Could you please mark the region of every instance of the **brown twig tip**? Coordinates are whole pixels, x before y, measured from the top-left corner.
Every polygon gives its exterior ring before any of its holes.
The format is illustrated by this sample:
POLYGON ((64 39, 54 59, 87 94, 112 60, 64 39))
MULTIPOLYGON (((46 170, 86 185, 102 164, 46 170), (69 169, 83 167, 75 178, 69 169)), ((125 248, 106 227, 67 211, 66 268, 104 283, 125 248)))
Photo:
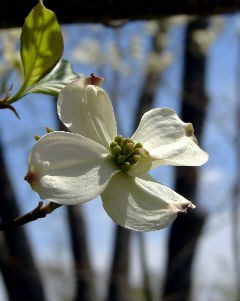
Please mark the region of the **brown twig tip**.
POLYGON ((10 98, 13 86, 14 85, 11 85, 4 98, 0 99, 0 109, 9 109, 14 113, 16 117, 20 120, 20 117, 18 113, 14 107, 10 104, 8 103, 8 99, 10 98))
POLYGON ((37 207, 28 213, 22 216, 16 218, 7 222, 0 224, 0 230, 4 230, 18 226, 23 225, 38 219, 46 217, 47 214, 49 214, 62 205, 56 203, 50 202, 44 206, 43 203, 43 201, 40 201, 37 207))

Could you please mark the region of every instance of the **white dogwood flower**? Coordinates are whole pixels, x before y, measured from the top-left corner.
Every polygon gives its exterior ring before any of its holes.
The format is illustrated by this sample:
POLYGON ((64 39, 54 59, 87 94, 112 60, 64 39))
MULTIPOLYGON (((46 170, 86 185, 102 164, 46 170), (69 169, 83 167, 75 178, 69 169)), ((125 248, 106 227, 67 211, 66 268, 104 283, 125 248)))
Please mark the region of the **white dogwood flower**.
POLYGON ((159 108, 153 109, 144 114, 137 129, 131 138, 124 138, 117 134, 117 130, 114 112, 111 102, 106 92, 98 86, 100 80, 93 75, 88 78, 81 78, 66 86, 59 95, 57 106, 59 117, 70 132, 57 131, 45 135, 39 139, 32 149, 29 158, 29 170, 25 178, 40 197, 56 203, 70 205, 82 203, 93 199, 100 195, 107 214, 118 224, 126 228, 142 231, 147 231, 161 229, 171 224, 179 212, 186 212, 188 207, 195 208, 193 204, 172 190, 154 180, 147 172, 151 169, 163 165, 188 166, 199 166, 207 161, 208 155, 197 144, 193 132, 192 124, 181 121, 174 110, 166 108, 159 108))

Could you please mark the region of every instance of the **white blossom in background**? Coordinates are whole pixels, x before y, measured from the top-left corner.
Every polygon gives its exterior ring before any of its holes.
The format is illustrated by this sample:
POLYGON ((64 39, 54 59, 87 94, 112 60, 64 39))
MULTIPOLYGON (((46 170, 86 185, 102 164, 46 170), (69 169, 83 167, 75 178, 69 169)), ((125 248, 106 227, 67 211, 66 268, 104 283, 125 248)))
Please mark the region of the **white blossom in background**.
POLYGON ((144 51, 143 46, 142 35, 141 37, 136 35, 134 35, 129 42, 128 49, 129 55, 130 53, 131 58, 137 61, 144 61, 144 51))
POLYGON ((19 49, 18 44, 20 37, 21 30, 19 28, 16 28, 12 29, 2 30, 0 33, 0 46, 1 44, 0 52, 1 56, 0 69, 0 73, 2 81, 6 80, 7 82, 7 78, 13 71, 17 71, 17 72, 20 77, 23 74, 21 61, 19 49))
POLYGON ((215 40, 219 37, 223 27, 223 18, 218 16, 215 16, 211 18, 211 22, 209 24, 206 29, 198 29, 193 32, 191 43, 191 50, 201 54, 206 54, 209 49, 212 45, 215 40))
POLYGON ((117 133, 115 117, 111 102, 106 92, 98 86, 102 79, 93 75, 88 78, 81 78, 66 86, 59 95, 57 106, 59 117, 70 132, 57 131, 45 135, 35 144, 29 155, 29 170, 25 178, 40 197, 56 203, 69 205, 78 204, 91 200, 101 195, 103 206, 107 213, 115 222, 123 227, 139 231, 147 231, 160 229, 166 227, 172 223, 179 212, 186 212, 188 207, 192 208, 196 207, 192 203, 172 190, 154 180, 147 172, 152 169, 164 165, 189 166, 199 166, 207 161, 208 155, 199 147, 193 134, 192 124, 181 121, 174 110, 166 108, 159 108, 151 110, 144 114, 137 129, 131 138, 124 138, 117 133))
POLYGON ((148 62, 145 67, 144 70, 146 72, 158 72, 160 73, 164 71, 172 62, 174 58, 173 57, 172 53, 168 51, 162 51, 161 53, 151 52, 149 56, 148 62))
POLYGON ((102 46, 100 41, 88 38, 84 38, 86 39, 83 39, 73 48, 72 53, 73 57, 77 62, 87 64, 91 66, 94 66, 98 64, 103 65, 106 61, 104 53, 102 50, 102 46))

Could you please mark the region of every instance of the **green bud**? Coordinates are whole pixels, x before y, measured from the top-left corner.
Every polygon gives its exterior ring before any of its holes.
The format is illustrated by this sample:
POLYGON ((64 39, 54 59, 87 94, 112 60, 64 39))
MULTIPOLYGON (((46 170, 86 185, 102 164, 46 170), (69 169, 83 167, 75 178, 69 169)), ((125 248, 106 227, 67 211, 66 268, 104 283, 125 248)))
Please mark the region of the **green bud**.
POLYGON ((122 141, 123 138, 122 135, 117 135, 114 140, 114 141, 118 143, 118 145, 120 145, 122 141))
POLYGON ((121 151, 121 147, 118 145, 116 146, 112 149, 112 154, 116 157, 120 155, 121 151))
POLYGON ((134 149, 134 144, 131 142, 129 142, 125 144, 123 148, 123 153, 126 155, 132 154, 131 153, 134 149))
POLYGON ((131 138, 125 138, 123 139, 122 140, 122 146, 123 146, 128 143, 133 143, 134 145, 134 143, 131 138))
POLYGON ((129 170, 131 166, 129 162, 124 162, 124 163, 120 165, 121 169, 126 172, 129 171, 129 170))
POLYGON ((135 148, 133 152, 134 155, 140 155, 141 153, 141 148, 135 148))
POLYGON ((47 133, 51 133, 54 132, 51 128, 47 127, 46 126, 46 131, 47 133))
POLYGON ((111 150, 112 149, 118 145, 118 143, 114 141, 114 143, 113 141, 110 145, 111 150))
POLYGON ((42 136, 36 135, 34 137, 37 142, 41 137, 42 136))
POLYGON ((130 164, 133 164, 137 163, 140 159, 140 155, 136 155, 132 156, 129 160, 130 164))
POLYGON ((126 159, 126 156, 124 155, 120 155, 119 157, 118 155, 117 162, 119 165, 120 165, 124 163, 126 159))
POLYGON ((137 148, 142 148, 143 147, 142 143, 138 142, 139 143, 136 143, 134 148, 136 149, 137 148))

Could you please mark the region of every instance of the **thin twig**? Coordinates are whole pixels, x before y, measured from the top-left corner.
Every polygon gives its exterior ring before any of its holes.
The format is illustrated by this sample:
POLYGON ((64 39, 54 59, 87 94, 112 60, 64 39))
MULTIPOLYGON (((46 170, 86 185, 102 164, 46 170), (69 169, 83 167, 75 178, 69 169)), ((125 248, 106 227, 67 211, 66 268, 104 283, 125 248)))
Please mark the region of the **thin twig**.
POLYGON ((14 85, 11 85, 4 98, 0 99, 0 109, 9 109, 14 113, 16 117, 20 120, 20 117, 17 111, 16 110, 8 101, 11 95, 12 90, 13 86, 14 85))
POLYGON ((43 205, 43 201, 40 201, 37 207, 30 212, 22 216, 16 218, 12 220, 0 224, 0 230, 4 230, 18 226, 20 226, 38 219, 46 217, 46 215, 52 212, 59 207, 63 205, 59 204, 58 204, 51 202, 50 202, 44 206, 43 205))

